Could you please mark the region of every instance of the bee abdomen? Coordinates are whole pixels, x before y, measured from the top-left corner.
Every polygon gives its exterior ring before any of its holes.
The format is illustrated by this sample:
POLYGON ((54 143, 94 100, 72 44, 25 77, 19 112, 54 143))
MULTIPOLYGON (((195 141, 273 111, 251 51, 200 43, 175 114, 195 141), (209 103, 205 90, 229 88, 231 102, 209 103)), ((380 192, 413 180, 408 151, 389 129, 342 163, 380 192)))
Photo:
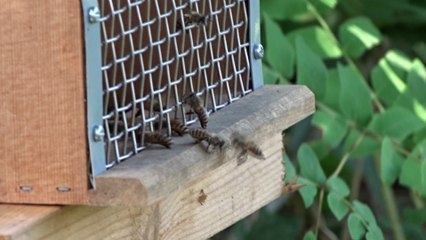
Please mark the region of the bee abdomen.
POLYGON ((179 136, 183 136, 184 135, 189 133, 187 132, 189 132, 187 127, 179 121, 177 120, 172 120, 170 124, 171 124, 171 130, 172 130, 178 134, 179 136))
POLYGON ((189 129, 189 133, 191 136, 193 138, 199 141, 207 140, 211 137, 209 133, 204 130, 200 129, 189 129))
POLYGON ((159 144, 165 146, 163 147, 171 148, 172 141, 171 138, 167 137, 167 136, 162 134, 158 132, 146 132, 145 135, 145 141, 146 143, 155 144, 159 144))
POLYGON ((202 128, 207 128, 208 121, 208 117, 207 113, 204 108, 205 107, 199 106, 196 108, 194 108, 194 112, 196 113, 198 117, 202 128))
POLYGON ((258 145, 253 142, 248 142, 246 145, 246 149, 248 152, 249 153, 256 158, 262 160, 266 159, 262 151, 258 145))

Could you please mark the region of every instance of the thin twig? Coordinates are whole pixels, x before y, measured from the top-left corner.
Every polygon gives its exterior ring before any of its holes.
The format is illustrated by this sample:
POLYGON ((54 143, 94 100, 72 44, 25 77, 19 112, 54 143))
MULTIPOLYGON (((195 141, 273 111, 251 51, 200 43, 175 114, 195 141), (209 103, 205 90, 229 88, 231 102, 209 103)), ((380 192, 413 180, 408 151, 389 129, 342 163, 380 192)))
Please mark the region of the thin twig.
POLYGON ((330 177, 330 178, 335 177, 337 177, 340 173, 347 162, 349 158, 352 153, 359 145, 361 143, 364 136, 364 133, 361 133, 356 140, 349 150, 346 152, 339 163, 338 167, 336 169, 330 177))
POLYGON ((317 217, 316 221, 315 230, 314 235, 315 233, 315 238, 318 239, 318 234, 319 228, 321 221, 322 208, 324 195, 324 188, 321 188, 319 199, 319 203, 317 215, 316 217, 317 217))

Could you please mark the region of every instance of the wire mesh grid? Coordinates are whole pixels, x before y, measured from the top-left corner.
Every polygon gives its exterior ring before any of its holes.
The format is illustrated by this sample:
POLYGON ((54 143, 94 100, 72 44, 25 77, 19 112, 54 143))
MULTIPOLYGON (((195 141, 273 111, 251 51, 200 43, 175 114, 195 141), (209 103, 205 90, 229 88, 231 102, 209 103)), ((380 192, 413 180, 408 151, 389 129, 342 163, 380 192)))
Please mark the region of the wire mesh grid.
POLYGON ((204 0, 200 1, 164 0, 143 0, 139 1, 123 0, 99 0, 101 15, 103 93, 104 103, 103 118, 106 135, 106 164, 108 168, 145 149, 144 132, 159 131, 155 127, 163 128, 171 136, 170 120, 177 119, 187 126, 197 121, 196 115, 188 113, 188 107, 182 103, 183 97, 192 92, 196 93, 202 100, 204 105, 209 113, 216 111, 252 91, 249 56, 249 21, 247 0, 204 0))

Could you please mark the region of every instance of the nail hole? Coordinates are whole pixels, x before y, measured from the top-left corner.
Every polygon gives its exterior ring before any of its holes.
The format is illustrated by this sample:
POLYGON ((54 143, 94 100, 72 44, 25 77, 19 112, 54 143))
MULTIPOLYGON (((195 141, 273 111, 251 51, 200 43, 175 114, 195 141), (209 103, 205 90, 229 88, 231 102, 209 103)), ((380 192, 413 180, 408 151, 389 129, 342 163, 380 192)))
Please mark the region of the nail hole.
POLYGON ((56 188, 58 192, 67 192, 71 191, 71 188, 67 187, 58 187, 56 188))
POLYGON ((30 186, 20 186, 19 189, 23 191, 28 192, 32 191, 32 187, 30 186))

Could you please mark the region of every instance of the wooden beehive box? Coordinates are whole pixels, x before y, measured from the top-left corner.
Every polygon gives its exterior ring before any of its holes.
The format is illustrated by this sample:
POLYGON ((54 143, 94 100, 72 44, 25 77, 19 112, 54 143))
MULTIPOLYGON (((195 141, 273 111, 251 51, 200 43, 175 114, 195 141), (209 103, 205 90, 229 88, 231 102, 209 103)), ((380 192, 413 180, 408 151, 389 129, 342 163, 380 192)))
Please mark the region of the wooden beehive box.
MULTIPOLYGON (((148 148, 111 168, 107 171, 96 176, 96 190, 92 188, 88 175, 90 168, 89 143, 92 137, 87 124, 86 55, 90 53, 84 44, 82 4, 78 1, 1 1, 0 21, 9 23, 3 25, 0 33, 0 132, 1 136, 0 201, 0 239, 108 239, 138 238, 145 239, 198 239, 207 238, 258 209, 281 195, 284 172, 282 161, 282 131, 314 112, 314 95, 304 86, 272 86, 259 88, 210 116, 208 130, 228 136, 234 131, 245 132, 262 147, 267 159, 262 162, 251 158, 243 165, 237 166, 235 156, 230 153, 208 153, 188 137, 175 138, 172 150, 154 147, 148 148), (40 204, 45 206, 14 205, 17 203, 40 204), (200 205, 201 190, 206 196, 205 201, 200 205), (63 207, 59 205, 80 205, 63 207)), ((259 61, 252 64, 252 68, 259 68, 259 61)), ((253 7, 258 1, 248 1, 253 7)))

